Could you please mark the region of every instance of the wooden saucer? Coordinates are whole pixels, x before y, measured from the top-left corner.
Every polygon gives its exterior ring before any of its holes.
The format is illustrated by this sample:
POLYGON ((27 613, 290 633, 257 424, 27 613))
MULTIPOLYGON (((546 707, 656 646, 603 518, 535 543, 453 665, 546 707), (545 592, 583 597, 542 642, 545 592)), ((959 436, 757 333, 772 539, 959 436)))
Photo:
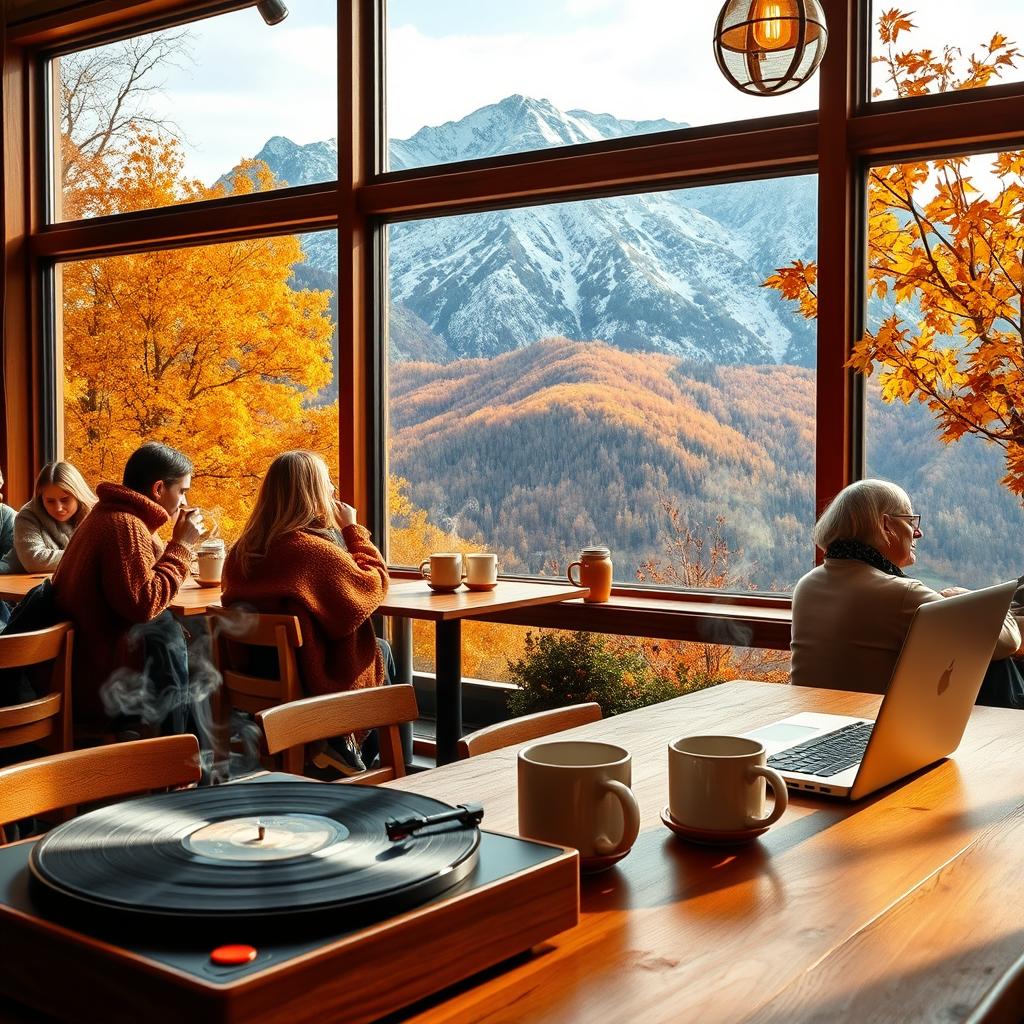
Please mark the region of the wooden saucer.
POLYGON ((480 592, 492 591, 497 585, 497 581, 489 583, 471 583, 467 581, 465 585, 469 591, 480 592))
POLYGON ((459 583, 454 585, 445 585, 437 584, 427 581, 430 589, 436 593, 446 594, 449 593, 454 593, 463 584, 459 583))
POLYGON ((600 872, 608 869, 628 855, 631 848, 622 852, 604 856, 589 856, 591 857, 580 856, 580 873, 589 874, 600 872))
POLYGON ((769 825, 739 830, 713 830, 697 828, 685 825, 673 818, 667 805, 661 812, 661 820, 675 834, 688 841, 698 844, 712 846, 737 845, 751 842, 769 830, 769 825))

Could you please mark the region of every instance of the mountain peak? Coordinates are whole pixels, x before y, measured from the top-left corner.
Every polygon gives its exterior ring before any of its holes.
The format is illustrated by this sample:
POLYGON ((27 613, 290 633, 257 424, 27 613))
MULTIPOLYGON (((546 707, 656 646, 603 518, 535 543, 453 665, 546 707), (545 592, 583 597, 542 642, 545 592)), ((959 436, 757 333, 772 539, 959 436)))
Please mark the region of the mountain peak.
POLYGON ((656 121, 622 120, 608 113, 596 114, 580 109, 563 111, 547 98, 538 99, 521 94, 514 94, 480 108, 460 119, 435 126, 425 126, 405 140, 392 139, 390 143, 390 167, 396 170, 600 141, 627 136, 684 128, 685 124, 660 119, 656 121))

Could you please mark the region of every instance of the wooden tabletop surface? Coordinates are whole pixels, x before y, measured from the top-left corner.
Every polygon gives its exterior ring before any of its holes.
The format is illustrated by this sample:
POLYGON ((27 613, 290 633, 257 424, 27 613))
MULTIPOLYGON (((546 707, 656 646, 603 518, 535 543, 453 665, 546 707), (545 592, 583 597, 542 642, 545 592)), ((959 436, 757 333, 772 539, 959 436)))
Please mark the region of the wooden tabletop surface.
MULTIPOLYGON (((190 577, 186 580, 169 606, 173 612, 186 616, 203 615, 210 606, 220 605, 220 590, 219 586, 201 587, 196 580, 190 577)), ((43 580, 51 577, 46 574, 1 574, 0 579, 0 600, 18 601, 43 580)))
MULTIPOLYGON (((633 786, 642 811, 642 831, 630 855, 608 872, 581 879, 581 925, 549 942, 531 958, 495 971, 412 1011, 416 1022, 492 1022, 761 1021, 965 1021, 1024 952, 1024 918, 1019 907, 1024 873, 1024 717, 1021 712, 977 707, 959 750, 944 762, 856 805, 792 795, 789 810, 768 833, 747 847, 705 848, 688 845, 668 832, 658 817, 667 800, 667 742, 684 734, 745 731, 805 709, 874 717, 880 697, 765 683, 734 682, 574 730, 569 735, 617 742, 633 752, 633 786)), ((516 830, 515 748, 509 748, 390 783, 451 802, 483 802, 486 828, 516 830)), ((995 1014, 986 1020, 1019 1019, 995 1014)))
POLYGON ((514 580, 500 580, 494 590, 472 592, 462 588, 452 593, 434 593, 425 580, 392 581, 387 594, 378 611, 383 614, 435 621, 447 621, 478 616, 490 612, 505 611, 554 603, 586 595, 589 590, 564 583, 538 583, 514 580))

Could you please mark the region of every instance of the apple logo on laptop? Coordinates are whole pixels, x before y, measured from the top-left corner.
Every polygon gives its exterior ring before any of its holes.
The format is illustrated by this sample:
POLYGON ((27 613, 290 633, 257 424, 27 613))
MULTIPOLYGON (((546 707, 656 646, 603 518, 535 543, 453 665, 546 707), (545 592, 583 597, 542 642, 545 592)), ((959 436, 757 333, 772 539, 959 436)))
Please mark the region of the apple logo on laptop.
POLYGON ((938 682, 937 691, 939 695, 943 694, 949 687, 953 667, 956 659, 952 659, 948 667, 941 674, 938 682))

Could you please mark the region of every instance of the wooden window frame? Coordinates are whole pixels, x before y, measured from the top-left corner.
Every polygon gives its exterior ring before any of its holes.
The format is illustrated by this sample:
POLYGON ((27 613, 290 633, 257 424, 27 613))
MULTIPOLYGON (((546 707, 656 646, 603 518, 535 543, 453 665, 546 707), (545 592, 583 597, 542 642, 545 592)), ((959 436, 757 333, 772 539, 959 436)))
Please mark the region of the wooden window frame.
MULTIPOLYGON (((47 224, 44 217, 41 59, 45 54, 250 6, 253 0, 8 0, 4 37, 4 111, 3 196, 5 233, 2 380, 5 398, 0 450, 12 504, 27 499, 35 469, 52 454, 55 437, 46 427, 47 383, 57 364, 46 350, 46 287, 54 265, 72 259, 318 229, 338 230, 339 430, 342 484, 381 535, 385 500, 383 303, 384 227, 395 221, 814 171, 818 176, 818 354, 816 368, 816 508, 862 473, 862 390, 845 360, 863 324, 862 230, 866 168, 872 161, 1024 146, 1024 82, 897 102, 867 100, 870 0, 823 0, 831 38, 818 76, 819 110, 450 165, 382 174, 384 19, 378 0, 338 0, 338 108, 339 174, 335 182, 92 220, 47 224)), ((665 598, 656 591, 627 587, 628 593, 665 598)), ((684 596, 714 602, 714 594, 684 596)), ((786 600, 763 595, 766 606, 786 600)))

